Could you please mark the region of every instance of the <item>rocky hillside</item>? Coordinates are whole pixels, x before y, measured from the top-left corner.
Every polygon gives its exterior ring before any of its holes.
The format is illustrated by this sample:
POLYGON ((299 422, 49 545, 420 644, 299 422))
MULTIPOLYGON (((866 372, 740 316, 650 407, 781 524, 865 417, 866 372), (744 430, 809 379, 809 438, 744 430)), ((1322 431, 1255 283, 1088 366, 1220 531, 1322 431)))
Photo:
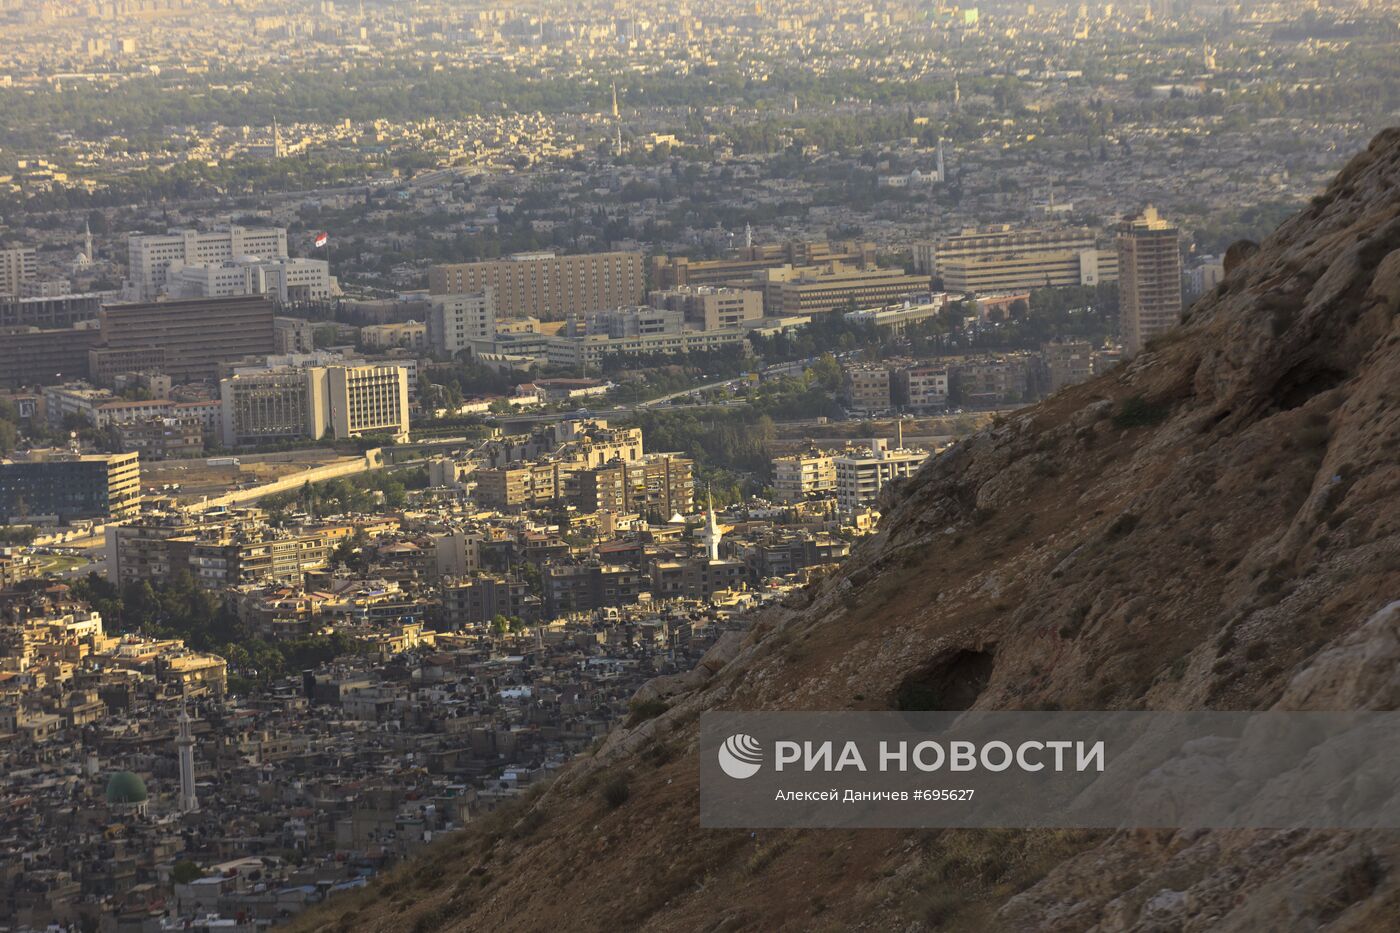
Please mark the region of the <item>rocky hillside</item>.
POLYGON ((1400 130, 1384 132, 1307 208, 1241 261, 1177 330, 1125 366, 988 428, 929 465, 893 497, 881 535, 860 548, 842 572, 716 649, 696 673, 647 688, 671 704, 660 717, 621 731, 520 809, 490 817, 369 889, 362 898, 337 901, 303 925, 324 930, 936 930, 1391 930, 1400 914, 1400 839, 1393 834, 947 831, 774 832, 700 831, 694 743, 701 709, 963 709, 1393 708, 1400 699, 1400 130))

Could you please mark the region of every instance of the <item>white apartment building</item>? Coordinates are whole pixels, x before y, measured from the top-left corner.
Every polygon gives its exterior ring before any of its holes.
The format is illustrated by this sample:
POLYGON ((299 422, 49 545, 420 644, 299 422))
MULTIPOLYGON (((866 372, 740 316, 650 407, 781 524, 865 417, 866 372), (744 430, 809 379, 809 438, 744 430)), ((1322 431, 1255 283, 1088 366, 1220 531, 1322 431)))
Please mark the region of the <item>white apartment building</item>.
POLYGON ((179 260, 172 261, 166 268, 166 293, 173 298, 212 298, 248 295, 267 295, 280 304, 326 300, 335 292, 327 261, 301 258, 264 260, 254 257, 240 257, 220 263, 188 265, 179 260))
POLYGON ((838 504, 845 510, 854 510, 874 505, 882 489, 893 481, 913 475, 930 455, 925 451, 902 449, 890 449, 886 439, 872 439, 868 448, 851 448, 833 458, 836 476, 838 504))
POLYGON ((494 290, 488 287, 481 291, 473 293, 438 295, 432 296, 427 320, 427 340, 429 348, 436 354, 451 357, 471 347, 473 341, 489 341, 495 336, 496 320, 494 290))
POLYGON ((241 257, 258 257, 264 259, 288 259, 288 241, 286 228, 247 228, 232 225, 228 230, 205 232, 190 230, 175 231, 162 235, 133 235, 128 238, 128 268, 127 297, 135 301, 150 301, 160 296, 165 289, 168 267, 175 262, 188 266, 218 264, 241 257))

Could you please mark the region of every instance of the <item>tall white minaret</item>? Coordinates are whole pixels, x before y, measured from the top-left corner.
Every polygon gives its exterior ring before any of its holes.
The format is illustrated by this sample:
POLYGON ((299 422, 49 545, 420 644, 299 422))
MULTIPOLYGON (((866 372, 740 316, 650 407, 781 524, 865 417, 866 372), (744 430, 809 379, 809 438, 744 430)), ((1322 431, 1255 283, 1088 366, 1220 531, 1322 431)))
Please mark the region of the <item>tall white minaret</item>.
POLYGON ((937 144, 936 169, 939 183, 946 183, 947 180, 945 166, 945 158, 943 137, 939 136, 937 144))
POLYGON ((615 80, 611 85, 612 101, 612 117, 615 121, 620 118, 620 111, 617 86, 615 80))
POLYGON ((93 238, 90 226, 90 221, 85 220, 85 235, 84 244, 85 256, 89 262, 95 261, 93 238))
POLYGON ((745 247, 751 249, 753 245, 753 229, 751 223, 746 223, 745 238, 745 247))
POLYGON ((175 744, 177 748, 180 778, 180 788, 179 809, 183 814, 198 810, 194 774, 194 750, 195 740, 192 733, 191 721, 186 708, 182 708, 179 720, 179 729, 175 744))
POLYGON ((703 535, 708 561, 715 561, 719 560, 719 548, 723 533, 717 522, 713 508, 712 495, 707 487, 707 520, 703 535))

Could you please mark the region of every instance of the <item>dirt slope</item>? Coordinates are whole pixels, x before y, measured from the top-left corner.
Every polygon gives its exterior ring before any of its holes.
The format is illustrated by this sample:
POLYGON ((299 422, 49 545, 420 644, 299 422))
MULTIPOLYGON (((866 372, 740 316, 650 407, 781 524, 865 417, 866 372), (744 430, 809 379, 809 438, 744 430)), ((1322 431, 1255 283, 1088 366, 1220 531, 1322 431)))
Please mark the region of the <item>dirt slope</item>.
POLYGON ((717 651, 702 671, 651 691, 674 694, 669 712, 611 739, 518 813, 490 818, 352 900, 336 901, 304 927, 349 930, 840 930, 1357 930, 1394 928, 1400 913, 1400 841, 1394 834, 987 832, 702 832, 697 821, 696 716, 702 708, 885 709, 899 704, 1010 709, 1393 708, 1400 699, 1400 149, 1400 129, 1381 134, 1310 207, 1281 227, 1173 332, 1131 363, 985 430, 926 468, 893 498, 881 536, 862 547, 841 573, 717 651), (603 791, 626 783, 627 800, 611 808, 603 791))

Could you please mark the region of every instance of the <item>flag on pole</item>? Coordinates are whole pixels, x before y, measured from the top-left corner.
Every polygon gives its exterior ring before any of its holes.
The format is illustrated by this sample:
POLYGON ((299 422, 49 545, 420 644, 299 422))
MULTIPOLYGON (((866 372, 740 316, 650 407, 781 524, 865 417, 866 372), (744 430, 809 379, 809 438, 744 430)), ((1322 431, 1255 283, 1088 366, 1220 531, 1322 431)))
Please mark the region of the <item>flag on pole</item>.
POLYGON ((314 248, 319 249, 323 248, 328 244, 329 238, 328 232, 320 232, 315 237, 313 243, 314 248))

